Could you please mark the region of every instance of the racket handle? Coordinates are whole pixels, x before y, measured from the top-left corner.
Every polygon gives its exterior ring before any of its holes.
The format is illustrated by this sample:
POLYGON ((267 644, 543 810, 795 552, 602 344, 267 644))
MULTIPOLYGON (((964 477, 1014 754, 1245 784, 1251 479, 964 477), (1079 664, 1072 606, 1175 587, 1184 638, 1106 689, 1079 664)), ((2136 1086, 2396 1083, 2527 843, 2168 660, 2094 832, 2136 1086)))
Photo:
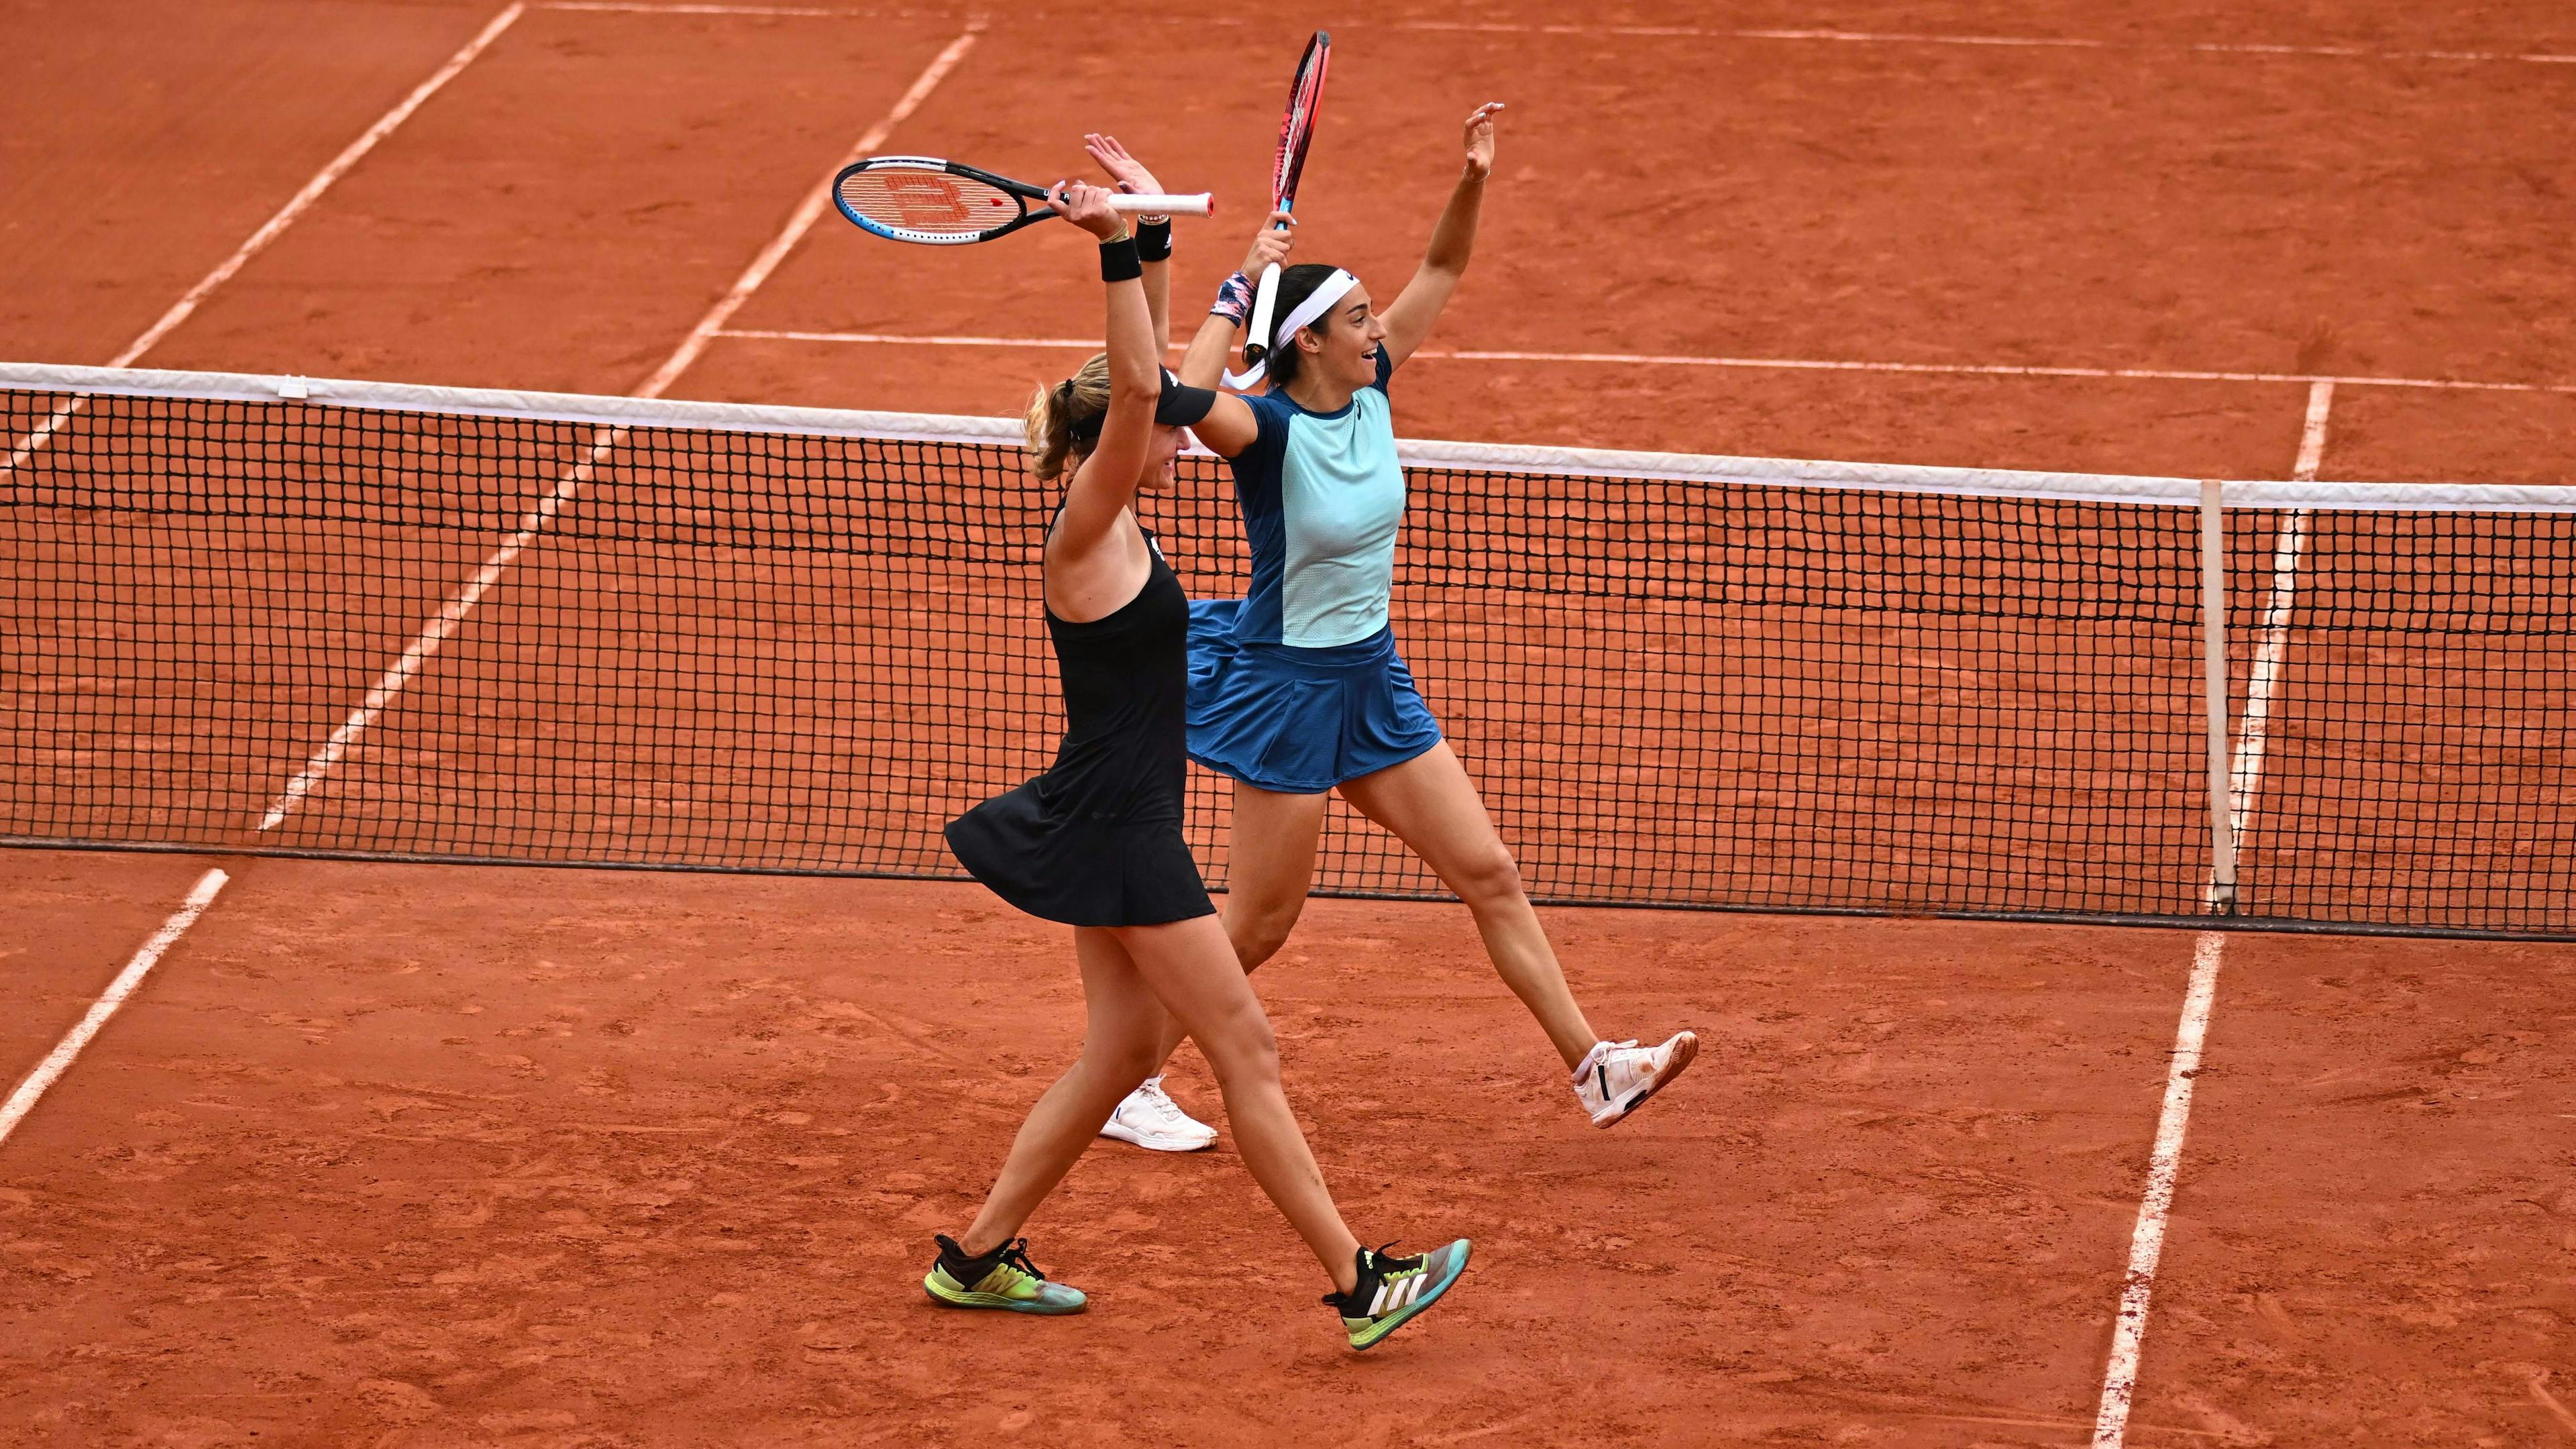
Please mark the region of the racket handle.
POLYGON ((1276 300, 1282 269, 1274 263, 1266 267, 1260 279, 1243 349, 1247 371, 1260 365, 1266 358, 1271 337, 1276 300))
POLYGON ((1210 192, 1186 195, 1117 194, 1110 199, 1110 209, 1121 214, 1185 215, 1204 218, 1213 214, 1214 202, 1210 192))

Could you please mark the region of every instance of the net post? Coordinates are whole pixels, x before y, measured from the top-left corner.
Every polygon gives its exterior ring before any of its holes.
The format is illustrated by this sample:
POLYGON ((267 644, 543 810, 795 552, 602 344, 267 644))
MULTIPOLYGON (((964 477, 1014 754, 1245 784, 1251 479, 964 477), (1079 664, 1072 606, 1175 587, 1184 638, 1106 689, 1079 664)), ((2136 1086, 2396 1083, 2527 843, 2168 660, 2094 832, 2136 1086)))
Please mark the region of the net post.
POLYGON ((2213 914, 2234 915, 2238 908, 2236 847, 2233 810, 2228 717, 2223 483, 2206 479, 2200 485, 2200 546, 2208 796, 2212 841, 2212 863, 2206 903, 2213 914))

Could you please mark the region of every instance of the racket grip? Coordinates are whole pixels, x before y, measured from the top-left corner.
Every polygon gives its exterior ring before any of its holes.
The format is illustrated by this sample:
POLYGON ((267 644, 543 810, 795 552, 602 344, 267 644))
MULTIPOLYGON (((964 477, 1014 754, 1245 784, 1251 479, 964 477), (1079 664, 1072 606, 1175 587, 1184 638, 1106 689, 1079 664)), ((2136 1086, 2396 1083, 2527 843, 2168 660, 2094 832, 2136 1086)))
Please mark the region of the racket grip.
POLYGON ((1204 218, 1213 214, 1215 201, 1209 192, 1187 195, 1118 194, 1112 197, 1109 204, 1113 211, 1123 214, 1185 215, 1204 218))
POLYGON ((1281 268, 1275 263, 1266 267, 1260 279, 1243 349, 1247 369, 1259 365, 1266 357, 1270 342, 1281 268))

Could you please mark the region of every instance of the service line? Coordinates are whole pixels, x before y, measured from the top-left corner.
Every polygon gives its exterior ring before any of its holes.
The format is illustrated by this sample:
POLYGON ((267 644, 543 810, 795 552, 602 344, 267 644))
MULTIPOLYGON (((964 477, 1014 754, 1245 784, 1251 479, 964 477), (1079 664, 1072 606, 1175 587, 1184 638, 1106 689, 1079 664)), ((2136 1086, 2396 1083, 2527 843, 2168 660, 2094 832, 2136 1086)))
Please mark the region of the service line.
POLYGON ((196 883, 180 906, 140 948, 74 1027, 0 1105, 0 1144, 4 1144, 41 1098, 137 988, 163 954, 197 921, 229 879, 222 869, 209 869, 196 883))
MULTIPOLYGON (((1417 32, 1769 42, 1799 42, 1862 46, 2104 51, 2163 51, 2173 53, 2321 59, 2576 64, 2576 55, 2503 49, 2387 48, 2353 45, 2097 38, 2089 37, 1795 28, 1735 28, 1683 25, 1599 24, 1409 20, 1378 22, 1362 19, 1351 24, 1417 32)), ((539 0, 540 8, 553 10, 694 16, 795 17, 853 20, 946 17, 972 12, 956 6, 828 7, 733 3, 655 3, 651 0, 539 0)), ((1198 26, 1243 24, 1236 16, 1137 16, 1130 23, 1198 26)), ((1087 17, 1091 11, 1018 11, 1016 18, 1029 21, 1087 17)))
MULTIPOLYGON (((1995 364, 1954 364, 1662 354, 1422 348, 1415 358, 1472 361, 1518 361, 1576 365, 1667 366, 1754 370, 1781 370, 2010 377, 2235 382, 2278 384, 2369 386, 2420 389, 2576 395, 2576 384, 2492 382, 2469 380, 2242 371, 1995 364)), ((732 338, 833 344, 1098 350, 1099 339, 908 334, 799 330, 721 329, 715 335, 732 338)))

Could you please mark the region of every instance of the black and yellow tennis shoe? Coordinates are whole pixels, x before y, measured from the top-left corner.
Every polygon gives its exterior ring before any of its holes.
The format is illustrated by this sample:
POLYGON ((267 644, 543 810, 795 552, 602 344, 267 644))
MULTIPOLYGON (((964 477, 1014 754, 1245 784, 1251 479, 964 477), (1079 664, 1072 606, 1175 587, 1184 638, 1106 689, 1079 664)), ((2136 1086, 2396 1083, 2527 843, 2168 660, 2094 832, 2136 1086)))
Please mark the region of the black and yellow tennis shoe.
POLYGON ((1471 1243, 1462 1238, 1421 1256, 1387 1257, 1384 1248, 1357 1252, 1358 1283, 1349 1294, 1325 1294, 1322 1301, 1340 1312, 1351 1347, 1361 1351, 1371 1347, 1439 1300, 1463 1272, 1469 1260, 1471 1243))
POLYGON ((938 1259, 924 1281, 924 1288, 935 1301, 950 1307, 992 1309, 1031 1314, 1058 1315, 1083 1312, 1087 1305, 1086 1294, 1067 1285, 1050 1282, 1030 1261, 1026 1253, 1027 1240, 1021 1237, 981 1257, 968 1257, 958 1243, 944 1235, 934 1235, 940 1249, 938 1259))

